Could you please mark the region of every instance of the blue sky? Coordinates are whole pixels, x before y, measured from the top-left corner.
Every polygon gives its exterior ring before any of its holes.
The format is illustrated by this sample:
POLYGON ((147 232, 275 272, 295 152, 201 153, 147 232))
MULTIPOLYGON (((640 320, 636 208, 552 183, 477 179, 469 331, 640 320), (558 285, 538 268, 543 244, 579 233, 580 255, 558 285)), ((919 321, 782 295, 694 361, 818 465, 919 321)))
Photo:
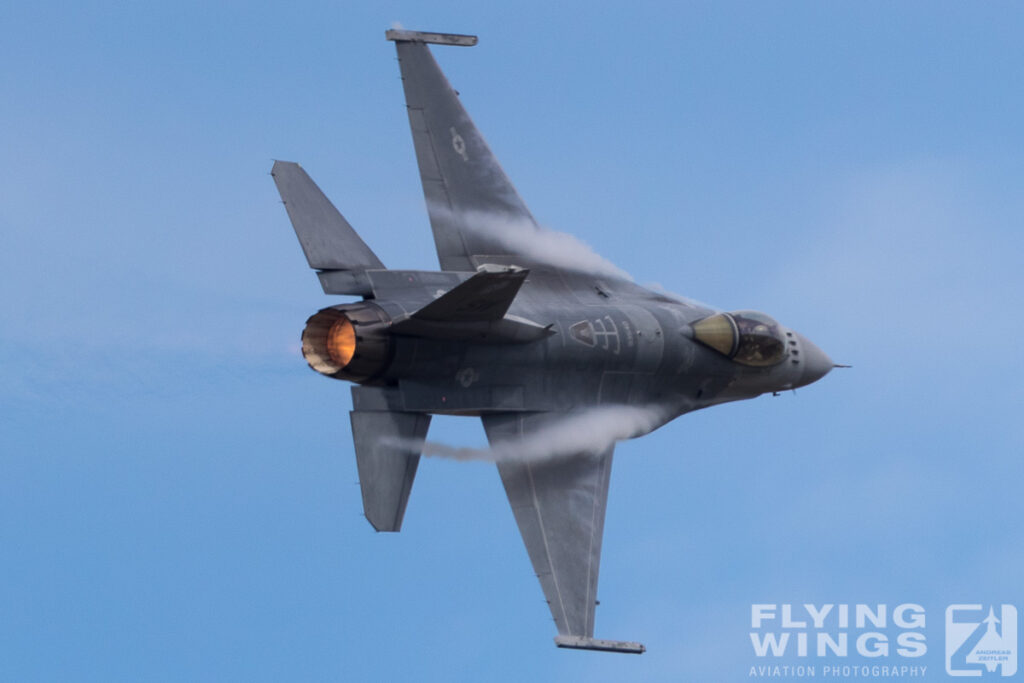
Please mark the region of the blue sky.
MULTIPOLYGON (((606 11, 588 3, 297 3, 41 3, 0 7, 0 235, 0 679, 21 681, 682 680, 744 680, 755 659, 749 639, 751 603, 919 603, 927 609, 928 674, 943 678, 943 609, 954 602, 1024 603, 1021 391, 1024 369, 1019 350, 1024 159, 1024 11, 1016 3, 633 3, 606 11), (855 365, 803 390, 692 414, 617 450, 606 528, 596 635, 646 642, 642 658, 561 651, 493 465, 428 459, 421 465, 401 535, 376 535, 363 518, 348 424, 349 390, 308 370, 297 349, 304 318, 330 302, 307 267, 268 174, 273 158, 300 161, 389 267, 436 268, 388 27, 397 21, 410 28, 479 34, 479 47, 435 49, 435 55, 539 221, 582 239, 637 278, 721 307, 763 309, 811 338, 837 361, 855 365)), ((470 447, 485 443, 476 421, 435 418, 431 438, 470 447)))

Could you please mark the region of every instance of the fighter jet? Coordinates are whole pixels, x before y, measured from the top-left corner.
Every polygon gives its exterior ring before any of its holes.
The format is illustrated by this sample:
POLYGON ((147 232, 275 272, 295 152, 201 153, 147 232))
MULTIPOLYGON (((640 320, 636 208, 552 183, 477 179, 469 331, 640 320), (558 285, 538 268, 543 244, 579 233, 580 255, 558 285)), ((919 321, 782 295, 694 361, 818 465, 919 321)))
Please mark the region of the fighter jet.
POLYGON ((808 385, 834 368, 828 356, 805 337, 762 312, 725 312, 641 287, 602 259, 572 259, 537 246, 551 243, 551 233, 539 226, 490 150, 433 57, 428 44, 473 46, 476 36, 388 30, 385 37, 396 45, 413 142, 441 271, 389 270, 297 163, 276 161, 271 172, 302 248, 326 294, 359 296, 363 300, 326 307, 310 316, 302 333, 302 353, 313 371, 353 383, 351 425, 365 517, 377 531, 399 532, 432 415, 472 416, 481 419, 519 530, 555 622, 558 647, 637 653, 646 651, 641 643, 594 639, 595 607, 604 520, 615 440, 648 433, 686 412, 808 385), (623 434, 596 440, 581 415, 612 415, 619 409, 646 414, 623 434), (569 438, 546 439, 560 425, 569 425, 569 438))

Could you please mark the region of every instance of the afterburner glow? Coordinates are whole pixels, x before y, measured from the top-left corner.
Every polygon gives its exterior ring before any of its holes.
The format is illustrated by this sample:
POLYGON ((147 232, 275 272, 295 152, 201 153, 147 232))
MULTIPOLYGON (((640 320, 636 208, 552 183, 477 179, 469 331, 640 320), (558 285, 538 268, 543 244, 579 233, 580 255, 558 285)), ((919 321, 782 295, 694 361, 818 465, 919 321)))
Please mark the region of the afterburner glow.
POLYGON ((327 352, 332 361, 341 367, 345 367, 351 360, 354 354, 356 346, 356 337, 353 325, 346 317, 340 317, 331 327, 327 336, 327 352))

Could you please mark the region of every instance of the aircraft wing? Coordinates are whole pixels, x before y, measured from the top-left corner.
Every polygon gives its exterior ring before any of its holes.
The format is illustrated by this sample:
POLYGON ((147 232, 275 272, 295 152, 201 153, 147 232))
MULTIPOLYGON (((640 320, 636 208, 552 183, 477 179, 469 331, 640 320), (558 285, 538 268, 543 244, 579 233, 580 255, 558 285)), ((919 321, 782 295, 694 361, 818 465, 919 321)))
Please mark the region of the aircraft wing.
MULTIPOLYGON (((614 445, 599 453, 582 453, 545 460, 499 461, 498 469, 522 537, 558 630, 555 642, 561 647, 643 653, 644 647, 638 643, 603 640, 593 638, 597 588, 604 522, 614 445)), ((516 444, 559 418, 549 413, 504 413, 483 415, 482 420, 490 444, 516 444)))
POLYGON ((513 262, 508 259, 486 257, 513 257, 517 266, 534 266, 513 243, 539 229, 529 210, 502 169, 430 52, 427 42, 468 45, 476 44, 475 37, 391 30, 386 34, 396 45, 416 156, 440 264, 443 270, 472 271, 479 265, 490 262, 513 262))

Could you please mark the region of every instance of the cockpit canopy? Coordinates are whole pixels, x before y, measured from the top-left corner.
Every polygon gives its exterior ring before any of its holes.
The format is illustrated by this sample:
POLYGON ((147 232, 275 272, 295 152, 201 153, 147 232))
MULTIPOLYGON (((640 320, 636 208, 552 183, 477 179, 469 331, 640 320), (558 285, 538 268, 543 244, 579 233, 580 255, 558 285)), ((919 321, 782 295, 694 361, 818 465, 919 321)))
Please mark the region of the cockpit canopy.
POLYGON ((756 367, 765 367, 779 364, 785 357, 785 339, 778 323, 768 315, 753 311, 739 311, 728 313, 720 313, 701 320, 692 325, 696 339, 702 343, 741 364, 756 367))

